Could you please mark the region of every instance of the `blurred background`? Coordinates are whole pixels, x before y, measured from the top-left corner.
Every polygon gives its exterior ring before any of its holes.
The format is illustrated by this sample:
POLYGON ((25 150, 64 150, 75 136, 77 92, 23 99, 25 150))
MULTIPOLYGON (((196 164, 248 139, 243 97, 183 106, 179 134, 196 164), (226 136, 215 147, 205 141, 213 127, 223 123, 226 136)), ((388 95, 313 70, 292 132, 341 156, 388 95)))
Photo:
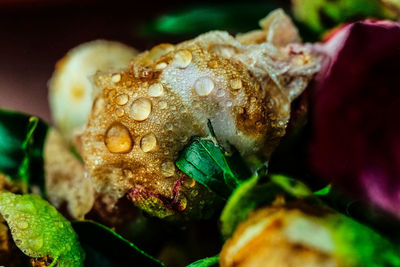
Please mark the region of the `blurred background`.
POLYGON ((274 9, 280 7, 293 16, 304 41, 318 41, 333 27, 349 21, 367 18, 400 18, 400 0, 308 0, 220 1, 194 1, 190 0, 148 1, 98 0, 0 0, 0 108, 13 109, 36 115, 50 122, 47 98, 47 83, 52 74, 55 63, 65 55, 67 51, 81 43, 97 39, 103 39, 119 41, 134 47, 140 51, 148 49, 159 42, 168 42, 175 43, 213 29, 226 30, 233 34, 259 28, 258 21, 274 9))
POLYGON ((226 29, 232 32, 246 30, 258 27, 257 22, 273 8, 278 6, 287 7, 287 1, 271 1, 243 3, 239 1, 180 1, 176 0, 162 1, 128 1, 116 0, 112 1, 74 0, 0 0, 0 107, 18 110, 41 117, 50 122, 49 110, 47 99, 47 83, 53 71, 56 61, 63 57, 67 51, 81 43, 96 39, 104 39, 120 41, 141 50, 147 49, 159 42, 175 42, 192 37, 202 32, 213 29, 226 29))

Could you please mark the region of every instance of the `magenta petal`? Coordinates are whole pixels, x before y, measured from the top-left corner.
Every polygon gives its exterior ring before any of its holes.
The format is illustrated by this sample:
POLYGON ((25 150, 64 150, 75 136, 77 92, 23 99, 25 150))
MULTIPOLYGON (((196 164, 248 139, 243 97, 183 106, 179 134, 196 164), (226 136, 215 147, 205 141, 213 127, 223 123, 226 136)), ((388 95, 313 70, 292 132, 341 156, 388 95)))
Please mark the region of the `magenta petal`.
POLYGON ((356 196, 364 197, 376 205, 400 217, 400 24, 387 21, 365 21, 351 24, 344 27, 318 49, 328 54, 328 59, 317 77, 314 90, 313 117, 314 134, 310 152, 311 165, 319 175, 341 186, 346 190, 356 196))

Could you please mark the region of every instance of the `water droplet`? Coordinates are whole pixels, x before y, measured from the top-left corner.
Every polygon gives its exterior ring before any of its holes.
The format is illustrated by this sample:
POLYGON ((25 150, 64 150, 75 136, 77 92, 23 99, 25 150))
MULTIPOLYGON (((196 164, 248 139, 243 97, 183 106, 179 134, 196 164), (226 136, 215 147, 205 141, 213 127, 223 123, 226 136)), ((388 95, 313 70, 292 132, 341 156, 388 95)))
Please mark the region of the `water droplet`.
POLYGON ((28 222, 27 222, 23 220, 19 221, 18 221, 16 225, 18 228, 23 230, 28 228, 29 226, 28 222))
POLYGON ((210 68, 214 68, 218 67, 218 62, 215 60, 210 60, 212 61, 208 62, 208 67, 210 68))
POLYGON ((166 176, 167 177, 173 176, 175 173, 175 166, 173 162, 169 161, 162 163, 160 168, 162 175, 166 176))
POLYGON ((120 105, 124 105, 128 102, 129 98, 128 95, 124 94, 119 94, 121 95, 118 95, 115 99, 116 104, 120 105))
POLYGON ((219 97, 223 97, 225 95, 225 91, 223 89, 219 89, 216 94, 218 98, 219 97))
POLYGON ((158 59, 167 54, 175 49, 174 45, 166 43, 164 43, 153 47, 150 51, 148 55, 149 59, 153 61, 157 60, 158 59))
POLYGON ((230 85, 232 89, 237 90, 241 88, 242 88, 242 81, 239 79, 233 79, 231 80, 230 81, 230 85))
POLYGON ((140 146, 143 152, 149 152, 155 149, 157 145, 157 140, 156 136, 152 133, 149 133, 142 137, 140 142, 140 146))
POLYGON ((111 77, 111 81, 114 83, 118 83, 121 79, 121 75, 119 74, 115 74, 111 77))
POLYGON ((194 87, 195 90, 197 94, 201 96, 205 96, 209 95, 214 88, 214 81, 207 77, 201 77, 195 82, 194 87))
POLYGON ((30 245, 34 251, 37 251, 43 247, 43 238, 41 237, 37 237, 36 239, 32 239, 29 241, 30 245))
POLYGON ((150 100, 146 98, 140 98, 136 100, 135 100, 132 104, 130 113, 133 119, 137 121, 142 121, 147 119, 151 113, 152 105, 150 100))
POLYGON ((161 70, 167 67, 167 64, 164 62, 160 62, 162 63, 158 63, 155 68, 157 70, 161 70))
POLYGON ((191 63, 192 59, 192 55, 190 51, 186 50, 180 50, 182 51, 178 51, 174 56, 173 63, 173 65, 179 68, 185 68, 191 63))
POLYGON ((187 142, 189 138, 186 136, 184 135, 180 137, 180 142, 185 143, 187 142))
POLYGON ((168 105, 167 102, 163 101, 160 101, 159 104, 160 109, 166 109, 168 105))
POLYGON ((173 111, 177 110, 176 109, 176 106, 174 105, 173 105, 169 108, 173 111))
POLYGON ((162 84, 160 83, 156 83, 151 85, 150 86, 148 89, 148 95, 152 97, 158 97, 162 95, 163 91, 163 89, 164 89, 162 84))
POLYGON ((227 107, 231 107, 233 103, 231 101, 227 101, 226 104, 227 107))
POLYGON ((197 109, 201 107, 201 105, 199 101, 193 101, 193 107, 197 109))
POLYGON ((113 153, 128 153, 132 148, 133 142, 131 138, 130 134, 127 128, 123 125, 119 123, 116 123, 111 126, 107 131, 105 135, 105 144, 109 151, 113 153))
POLYGON ((97 117, 101 112, 104 108, 105 106, 105 102, 103 98, 98 98, 94 101, 93 108, 93 115, 97 117))
POLYGON ((116 112, 116 114, 118 117, 122 117, 124 115, 125 111, 121 108, 117 108, 115 112, 116 112))
POLYGON ((58 222, 57 223, 57 227, 59 228, 63 228, 64 227, 64 223, 60 221, 58 222))
POLYGON ((253 96, 251 98, 250 96, 250 101, 251 103, 255 103, 257 100, 257 98, 253 96))
POLYGON ((173 127, 172 123, 167 122, 166 124, 165 122, 165 128, 170 131, 172 131, 173 127))

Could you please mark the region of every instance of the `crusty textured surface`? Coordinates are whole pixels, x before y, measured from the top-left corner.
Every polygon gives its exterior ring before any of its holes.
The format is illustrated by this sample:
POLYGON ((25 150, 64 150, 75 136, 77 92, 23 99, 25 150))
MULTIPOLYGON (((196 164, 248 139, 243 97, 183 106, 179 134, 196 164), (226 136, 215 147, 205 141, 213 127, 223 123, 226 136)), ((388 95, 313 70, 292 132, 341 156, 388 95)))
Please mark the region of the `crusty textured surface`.
POLYGON ((184 176, 174 165, 179 153, 192 136, 206 136, 209 132, 206 121, 211 121, 218 140, 228 150, 228 143, 235 146, 244 157, 256 154, 264 158, 268 157, 284 134, 290 111, 290 101, 300 94, 318 68, 318 63, 303 45, 291 42, 299 40, 297 31, 283 12, 279 9, 262 21, 263 30, 254 37, 243 35, 237 39, 225 32, 217 31, 206 33, 194 39, 176 45, 162 44, 138 55, 125 70, 117 73, 105 73, 97 75, 94 82, 101 92, 95 100, 86 128, 81 137, 81 151, 87 169, 97 191, 112 196, 117 200, 128 193, 136 205, 159 217, 165 217, 177 211, 188 212, 193 209, 199 211, 198 206, 204 205, 204 195, 205 189, 184 176), (276 30, 288 33, 278 35, 276 30))
POLYGON ((45 168, 45 183, 48 200, 57 208, 60 208, 65 203, 70 216, 75 219, 83 219, 84 215, 90 211, 94 203, 95 195, 91 180, 85 176, 84 166, 73 154, 70 150, 69 147, 56 130, 50 129, 48 133, 44 150, 45 168))

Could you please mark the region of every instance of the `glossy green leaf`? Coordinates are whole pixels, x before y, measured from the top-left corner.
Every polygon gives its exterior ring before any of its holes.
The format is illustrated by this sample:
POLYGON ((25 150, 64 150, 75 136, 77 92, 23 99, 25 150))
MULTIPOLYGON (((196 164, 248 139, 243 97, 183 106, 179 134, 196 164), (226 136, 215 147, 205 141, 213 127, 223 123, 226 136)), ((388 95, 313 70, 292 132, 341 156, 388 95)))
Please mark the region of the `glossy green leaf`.
POLYGON ((10 111, 0 110, 0 172, 10 176, 14 181, 22 183, 25 191, 28 191, 29 186, 34 185, 38 186, 44 194, 44 172, 43 149, 48 128, 45 123, 36 117, 10 111))
POLYGON ((85 267, 98 267, 100 266, 105 267, 128 266, 165 266, 163 263, 140 249, 134 244, 107 227, 98 223, 91 221, 74 221, 72 224, 86 253, 85 267))
MULTIPOLYGON (((229 163, 229 159, 217 144, 214 138, 210 137, 205 138, 196 138, 181 152, 180 156, 176 162, 177 167, 189 176, 205 186, 223 198, 227 198, 231 193, 239 184, 241 179, 237 173, 233 169, 229 163)), ((242 162, 242 166, 237 166, 237 167, 246 169, 247 168, 244 162, 242 162)))
POLYGON ((218 266, 219 260, 219 255, 217 255, 215 256, 202 259, 199 260, 188 265, 187 267, 207 267, 218 266))
POLYGON ((85 257, 76 235, 69 221, 64 218, 54 207, 37 195, 30 194, 26 195, 19 195, 8 192, 4 192, 0 194, 0 212, 7 223, 11 230, 12 237, 18 248, 26 255, 33 258, 49 257, 53 260, 51 266, 83 266, 83 262, 85 257))

